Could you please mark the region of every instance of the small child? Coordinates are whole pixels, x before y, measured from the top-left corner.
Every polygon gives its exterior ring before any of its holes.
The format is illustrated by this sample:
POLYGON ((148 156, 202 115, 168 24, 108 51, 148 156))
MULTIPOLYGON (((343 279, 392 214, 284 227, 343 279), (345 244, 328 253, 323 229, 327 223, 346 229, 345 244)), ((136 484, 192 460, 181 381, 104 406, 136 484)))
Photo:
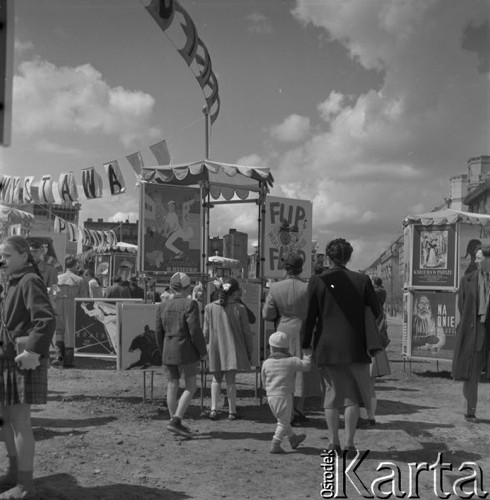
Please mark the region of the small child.
POLYGON ((278 331, 270 335, 269 342, 271 353, 268 359, 264 361, 261 372, 263 384, 266 390, 268 403, 273 414, 277 419, 276 431, 272 440, 270 453, 275 454, 285 453, 281 443, 285 435, 288 437, 292 449, 296 449, 306 438, 306 434, 296 434, 292 431, 291 422, 296 371, 309 371, 311 367, 311 354, 305 354, 303 360, 291 355, 289 351, 289 339, 285 333, 278 331))

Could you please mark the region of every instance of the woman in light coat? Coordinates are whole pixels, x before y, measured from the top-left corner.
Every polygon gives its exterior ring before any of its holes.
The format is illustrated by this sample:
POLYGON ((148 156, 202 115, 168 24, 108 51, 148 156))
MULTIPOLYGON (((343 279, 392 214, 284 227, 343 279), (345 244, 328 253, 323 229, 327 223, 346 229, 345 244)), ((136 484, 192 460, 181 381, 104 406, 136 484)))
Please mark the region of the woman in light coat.
MULTIPOLYGON (((284 279, 276 283, 271 284, 262 312, 264 319, 275 323, 275 329, 288 335, 289 343, 289 351, 293 356, 302 357, 300 334, 302 323, 305 316, 307 304, 307 283, 300 278, 303 266, 303 260, 298 254, 290 253, 283 262, 286 275, 284 279)), ((297 372, 294 396, 293 419, 292 424, 296 425, 306 420, 303 410, 304 409, 305 389, 303 372, 297 372)))

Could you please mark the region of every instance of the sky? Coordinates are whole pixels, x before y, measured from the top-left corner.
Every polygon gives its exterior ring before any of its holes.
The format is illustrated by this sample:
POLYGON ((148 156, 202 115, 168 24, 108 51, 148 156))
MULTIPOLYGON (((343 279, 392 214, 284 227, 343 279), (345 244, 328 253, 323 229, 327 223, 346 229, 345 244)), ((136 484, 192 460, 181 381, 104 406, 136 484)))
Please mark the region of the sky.
MULTIPOLYGON (((433 209, 449 195, 449 178, 466 172, 469 158, 489 154, 489 86, 490 82, 489 1, 482 0, 181 0, 210 54, 219 85, 221 109, 210 135, 210 160, 269 167, 275 179, 272 195, 313 201, 313 236, 322 252, 330 239, 343 236, 354 245, 351 269, 365 269, 400 234, 404 216, 433 209)), ((73 171, 80 184, 82 169, 94 166, 103 177, 102 164, 117 159, 126 182, 127 192, 113 197, 106 191, 101 200, 82 200, 81 223, 88 218, 137 221, 139 191, 127 155, 140 150, 147 167, 157 163, 148 146, 165 138, 173 163, 193 162, 205 158, 204 98, 197 81, 169 38, 144 9, 150 0, 15 0, 15 37, 12 136, 11 146, 0 148, 0 172, 10 175, 39 175, 73 171)), ((249 233, 251 242, 256 236, 257 214, 246 205, 231 205, 211 213, 211 236, 223 236, 230 228, 249 233)))

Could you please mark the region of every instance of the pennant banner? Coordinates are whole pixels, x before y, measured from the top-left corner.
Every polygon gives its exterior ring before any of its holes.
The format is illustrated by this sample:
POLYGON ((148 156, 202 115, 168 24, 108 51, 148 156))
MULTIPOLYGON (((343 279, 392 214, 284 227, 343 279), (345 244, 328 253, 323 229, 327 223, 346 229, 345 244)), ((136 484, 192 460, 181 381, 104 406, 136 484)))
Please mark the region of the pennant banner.
POLYGON ((104 168, 106 172, 108 178, 110 190, 112 195, 124 193, 126 189, 124 179, 121 173, 117 160, 112 161, 104 164, 104 168))
POLYGON ((170 154, 165 139, 155 144, 149 146, 159 165, 166 165, 170 164, 171 160, 170 154))
POLYGON ((96 172, 94 167, 90 167, 82 170, 82 184, 85 195, 87 199, 94 199, 102 197, 103 189, 103 182, 101 176, 96 172))
POLYGON ((138 176, 141 175, 144 164, 143 159, 140 152, 139 151, 134 153, 127 156, 126 157, 131 166, 135 172, 138 176))
POLYGON ((212 125, 217 118, 220 108, 220 102, 217 79, 212 69, 211 60, 208 50, 202 41, 198 36, 194 23, 189 15, 183 7, 175 0, 151 0, 150 4, 145 8, 176 47, 182 45, 176 42, 183 31, 185 41, 183 46, 178 51, 186 62, 196 78, 205 96, 207 107, 212 125))
POLYGON ((78 200, 78 196, 77 187, 75 179, 73 172, 67 173, 62 173, 59 178, 58 185, 58 192, 62 202, 74 202, 78 200))

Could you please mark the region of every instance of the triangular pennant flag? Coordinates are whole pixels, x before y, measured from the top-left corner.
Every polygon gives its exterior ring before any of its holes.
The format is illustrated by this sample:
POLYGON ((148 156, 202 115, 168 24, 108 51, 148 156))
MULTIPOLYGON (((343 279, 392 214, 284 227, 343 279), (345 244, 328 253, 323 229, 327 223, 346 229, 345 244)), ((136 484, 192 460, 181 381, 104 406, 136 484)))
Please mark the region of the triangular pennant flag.
POLYGON ((24 177, 23 186, 23 202, 28 204, 33 203, 34 199, 32 191, 33 191, 33 187, 32 185, 34 180, 34 176, 26 176, 28 177, 24 177))
POLYGON ((142 156, 140 151, 136 152, 126 156, 127 159, 130 164, 135 172, 137 176, 141 175, 144 164, 142 156))
POLYGON ((82 169, 82 184, 85 196, 88 199, 102 198, 103 188, 103 184, 102 177, 96 172, 95 167, 91 167, 82 169))
POLYGON ((17 204, 23 203, 22 202, 22 181, 21 177, 15 175, 12 179, 12 203, 17 204))
POLYGON ((75 223, 67 222, 68 240, 72 242, 74 242, 78 241, 78 228, 75 223))
POLYGON ((0 199, 8 203, 11 203, 12 183, 13 181, 12 176, 7 175, 3 175, 3 176, 0 182, 0 199))
POLYGON ((159 165, 167 165, 171 163, 171 159, 169 151, 165 139, 155 144, 149 146, 159 165))
POLYGON ((66 231, 67 229, 67 224, 65 220, 57 216, 55 216, 54 223, 54 232, 58 233, 62 233, 66 231))
MULTIPOLYGON (((42 203, 54 203, 54 198, 52 192, 52 184, 51 175, 43 175, 40 182, 39 191, 39 198, 42 203)), ((76 241, 75 239, 71 241, 76 241)))
POLYGON ((62 202, 73 202, 78 201, 78 195, 75 177, 72 171, 67 173, 62 173, 59 178, 58 185, 58 192, 62 202))
POLYGON ((124 179, 120 170, 117 160, 103 164, 108 178, 111 194, 114 195, 124 193, 126 189, 124 179))

